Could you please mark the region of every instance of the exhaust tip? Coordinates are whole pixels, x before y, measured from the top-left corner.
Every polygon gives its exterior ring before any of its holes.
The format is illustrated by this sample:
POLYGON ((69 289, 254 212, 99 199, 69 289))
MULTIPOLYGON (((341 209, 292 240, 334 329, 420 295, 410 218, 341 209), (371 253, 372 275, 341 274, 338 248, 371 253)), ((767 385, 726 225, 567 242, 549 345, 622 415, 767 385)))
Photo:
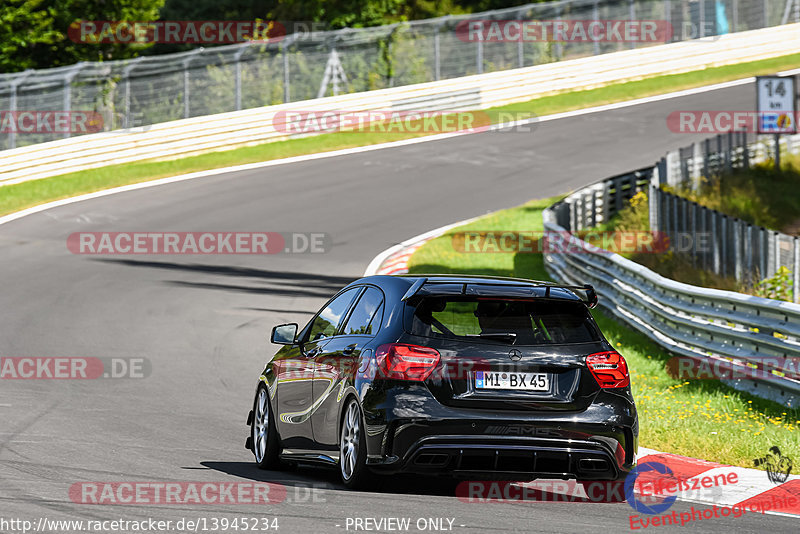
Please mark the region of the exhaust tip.
POLYGON ((600 472, 609 470, 610 466, 608 461, 604 459, 583 458, 578 460, 578 470, 585 472, 600 472))

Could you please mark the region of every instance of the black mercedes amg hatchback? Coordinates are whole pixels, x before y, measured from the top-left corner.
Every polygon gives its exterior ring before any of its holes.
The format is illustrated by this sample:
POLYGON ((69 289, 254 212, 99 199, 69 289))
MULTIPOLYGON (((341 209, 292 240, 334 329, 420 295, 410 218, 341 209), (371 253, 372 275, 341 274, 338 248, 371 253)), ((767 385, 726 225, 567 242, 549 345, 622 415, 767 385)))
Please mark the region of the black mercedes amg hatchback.
POLYGON ((588 310, 598 302, 592 286, 574 287, 520 279, 470 276, 434 275, 426 276, 371 276, 354 281, 332 297, 302 330, 294 323, 274 327, 271 342, 283 345, 261 373, 247 424, 252 428, 245 446, 253 452, 259 468, 277 468, 280 462, 310 462, 337 466, 346 487, 359 487, 373 474, 411 473, 449 476, 462 479, 527 480, 538 478, 576 478, 581 481, 622 480, 634 466, 637 447, 638 421, 626 361, 605 339, 588 310))

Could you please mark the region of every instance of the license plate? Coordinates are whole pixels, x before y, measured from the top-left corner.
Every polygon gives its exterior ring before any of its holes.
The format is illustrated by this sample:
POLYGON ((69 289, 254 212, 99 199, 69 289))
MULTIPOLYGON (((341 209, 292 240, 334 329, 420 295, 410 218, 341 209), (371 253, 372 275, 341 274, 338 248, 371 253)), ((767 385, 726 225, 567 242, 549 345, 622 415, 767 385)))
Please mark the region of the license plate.
POLYGON ((476 389, 493 389, 512 390, 535 391, 546 391, 550 389, 550 375, 543 373, 492 372, 477 371, 475 377, 475 385, 476 389))

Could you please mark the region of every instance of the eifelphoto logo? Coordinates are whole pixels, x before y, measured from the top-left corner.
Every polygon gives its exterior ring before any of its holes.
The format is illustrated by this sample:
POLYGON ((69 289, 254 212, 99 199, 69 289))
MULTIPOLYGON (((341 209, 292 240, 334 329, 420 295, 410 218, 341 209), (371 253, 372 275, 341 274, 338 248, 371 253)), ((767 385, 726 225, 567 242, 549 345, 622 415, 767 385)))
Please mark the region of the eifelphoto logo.
POLYGON ((0 380, 84 380, 107 379, 138 379, 150 377, 152 371, 152 366, 148 358, 140 357, 119 358, 113 357, 0 357, 0 380))
POLYGON ((243 254, 247 255, 325 253, 332 249, 332 239, 329 234, 318 232, 306 233, 250 232, 74 232, 67 237, 67 248, 71 253, 81 255, 202 255, 243 254))
POLYGON ((650 499, 644 498, 637 498, 634 492, 639 476, 645 473, 656 473, 658 478, 665 477, 673 477, 673 473, 669 467, 659 462, 647 462, 638 465, 633 469, 625 479, 624 490, 626 499, 631 507, 638 512, 652 515, 659 514, 669 509, 677 499, 677 495, 669 495, 661 499, 659 495, 649 494, 650 499))
POLYGON ((297 135, 338 132, 370 134, 418 134, 498 132, 529 133, 534 131, 538 121, 535 113, 527 111, 510 112, 490 110, 451 110, 445 111, 417 110, 288 110, 277 112, 272 119, 273 127, 279 132, 297 135))
POLYGON ((777 485, 781 484, 787 481, 793 467, 793 463, 791 459, 783 455, 778 446, 772 446, 766 456, 754 460, 754 465, 758 467, 762 466, 766 469, 769 480, 773 483, 777 485))

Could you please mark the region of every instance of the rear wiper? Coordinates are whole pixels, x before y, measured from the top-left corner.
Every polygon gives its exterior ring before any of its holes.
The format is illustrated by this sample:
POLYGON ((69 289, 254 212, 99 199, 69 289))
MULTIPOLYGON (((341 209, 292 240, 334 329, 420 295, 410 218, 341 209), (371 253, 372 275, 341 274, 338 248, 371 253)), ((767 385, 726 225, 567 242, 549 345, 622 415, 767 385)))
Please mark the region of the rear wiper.
POLYGON ((512 343, 516 340, 517 334, 512 332, 496 332, 494 333, 482 333, 474 335, 469 335, 469 337, 476 337, 492 339, 497 339, 511 342, 512 343))

